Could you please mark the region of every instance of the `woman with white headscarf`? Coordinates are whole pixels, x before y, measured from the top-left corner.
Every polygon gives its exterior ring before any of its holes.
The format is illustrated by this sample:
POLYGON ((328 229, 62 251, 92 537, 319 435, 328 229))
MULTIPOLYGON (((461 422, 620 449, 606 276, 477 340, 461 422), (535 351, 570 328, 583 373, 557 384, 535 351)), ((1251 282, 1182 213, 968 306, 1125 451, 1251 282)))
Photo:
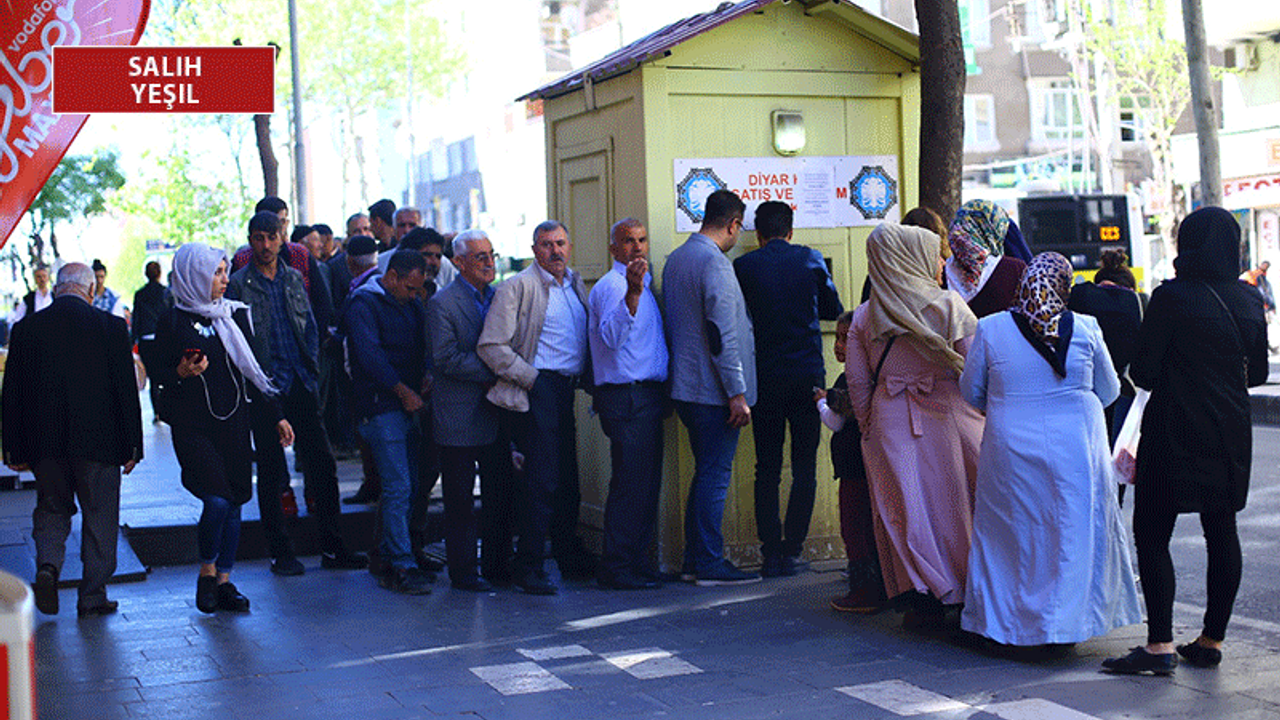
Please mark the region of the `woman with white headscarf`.
POLYGON ((287 446, 293 441, 292 429, 279 410, 269 379, 254 357, 249 340, 252 334, 246 305, 222 297, 228 283, 228 264, 225 251, 194 242, 181 246, 174 257, 171 288, 175 306, 159 316, 154 351, 160 363, 153 377, 160 389, 160 417, 170 425, 173 448, 182 469, 181 484, 204 503, 198 529, 200 567, 195 605, 202 612, 249 610, 249 602, 229 580, 239 543, 241 506, 252 497, 250 425, 249 402, 265 402, 275 414, 280 443, 287 446))
POLYGON ((971 527, 973 489, 984 418, 961 397, 958 381, 969 342, 978 321, 960 296, 940 288, 940 237, 923 228, 884 223, 874 230, 866 242, 872 295, 854 313, 848 341, 846 374, 851 404, 861 430, 865 466, 869 482, 877 546, 887 596, 894 604, 912 611, 903 624, 937 625, 942 621, 946 607, 963 603, 971 527))
POLYGON ((960 384, 966 400, 987 414, 977 478, 974 528, 962 628, 1008 646, 1069 645, 1142 620, 1118 505, 1103 408, 1115 400, 1121 387, 1096 319, 1066 309, 1073 276, 1071 262, 1056 252, 1035 255, 1021 280, 1011 310, 981 318, 960 384))

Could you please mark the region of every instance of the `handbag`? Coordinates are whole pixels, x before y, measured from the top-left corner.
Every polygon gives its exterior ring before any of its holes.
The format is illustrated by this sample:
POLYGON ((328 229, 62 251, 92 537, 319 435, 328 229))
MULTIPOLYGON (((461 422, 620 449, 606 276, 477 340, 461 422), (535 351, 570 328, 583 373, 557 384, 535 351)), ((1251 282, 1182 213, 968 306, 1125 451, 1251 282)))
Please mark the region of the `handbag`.
POLYGON ((1136 455, 1141 437, 1141 425, 1144 411, 1150 396, 1150 390, 1139 389, 1117 436, 1113 451, 1112 461, 1119 480, 1126 484, 1134 484, 1136 477, 1136 455))

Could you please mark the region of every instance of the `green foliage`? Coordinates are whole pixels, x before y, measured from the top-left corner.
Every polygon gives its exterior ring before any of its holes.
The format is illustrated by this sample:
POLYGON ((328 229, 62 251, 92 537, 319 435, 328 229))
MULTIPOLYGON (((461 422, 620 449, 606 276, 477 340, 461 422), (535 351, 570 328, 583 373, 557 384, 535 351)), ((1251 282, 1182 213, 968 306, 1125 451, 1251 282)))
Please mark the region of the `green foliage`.
POLYGON ((106 212, 108 195, 126 184, 118 166, 118 156, 113 151, 101 151, 92 155, 64 157, 31 205, 28 214, 35 233, 53 232, 56 224, 78 218, 88 218, 106 212))
POLYGON ((151 173, 131 184, 117 199, 116 204, 123 212, 149 220, 156 227, 152 238, 176 245, 195 240, 217 246, 231 247, 240 234, 245 207, 239 200, 239 192, 224 181, 205 172, 206 163, 199 161, 186 148, 176 146, 164 154, 149 153, 146 159, 151 173))
POLYGON ((1147 147, 1153 162, 1152 179, 1171 211, 1160 214, 1158 219, 1167 254, 1172 251, 1173 229, 1182 212, 1182 204, 1172 170, 1172 139, 1179 120, 1190 103, 1189 77, 1185 46, 1180 36, 1167 32, 1165 0, 1133 0, 1132 4, 1124 2, 1112 2, 1112 18, 1090 17, 1084 34, 1086 50, 1105 67, 1113 87, 1098 89, 1100 93, 1133 97, 1132 108, 1140 119, 1147 147))

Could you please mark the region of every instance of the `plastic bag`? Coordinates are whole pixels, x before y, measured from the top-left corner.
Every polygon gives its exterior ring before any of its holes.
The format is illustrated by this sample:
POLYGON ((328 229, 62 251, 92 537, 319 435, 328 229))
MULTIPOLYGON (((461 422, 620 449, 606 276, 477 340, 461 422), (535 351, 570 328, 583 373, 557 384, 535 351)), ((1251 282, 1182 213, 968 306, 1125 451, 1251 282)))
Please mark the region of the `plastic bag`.
POLYGON ((1126 484, 1134 484, 1136 477, 1136 456, 1141 436, 1141 424, 1144 411, 1150 395, 1150 391, 1139 389, 1117 436, 1113 451, 1113 463, 1119 480, 1126 484))

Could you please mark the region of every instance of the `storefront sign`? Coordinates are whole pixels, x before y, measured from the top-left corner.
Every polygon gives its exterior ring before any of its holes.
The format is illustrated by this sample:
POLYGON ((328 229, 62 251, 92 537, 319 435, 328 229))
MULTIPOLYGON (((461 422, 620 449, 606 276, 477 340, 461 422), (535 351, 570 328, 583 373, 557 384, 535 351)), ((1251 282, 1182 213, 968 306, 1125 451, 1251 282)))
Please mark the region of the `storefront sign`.
POLYGON ((753 229, 754 211, 762 201, 779 201, 789 203, 795 212, 794 228, 821 228, 873 226, 887 220, 896 222, 900 214, 900 186, 896 156, 831 156, 827 157, 675 159, 673 177, 677 203, 676 222, 678 232, 694 232, 701 226, 705 198, 716 190, 727 189, 737 193, 747 205, 745 221, 747 230, 753 229))
POLYGON ((1280 173, 1227 180, 1223 183, 1224 196, 1230 196, 1236 193, 1252 191, 1264 191, 1280 193, 1280 173))
POLYGON ((1280 166, 1280 138, 1273 138, 1266 141, 1266 154, 1268 166, 1280 166))

